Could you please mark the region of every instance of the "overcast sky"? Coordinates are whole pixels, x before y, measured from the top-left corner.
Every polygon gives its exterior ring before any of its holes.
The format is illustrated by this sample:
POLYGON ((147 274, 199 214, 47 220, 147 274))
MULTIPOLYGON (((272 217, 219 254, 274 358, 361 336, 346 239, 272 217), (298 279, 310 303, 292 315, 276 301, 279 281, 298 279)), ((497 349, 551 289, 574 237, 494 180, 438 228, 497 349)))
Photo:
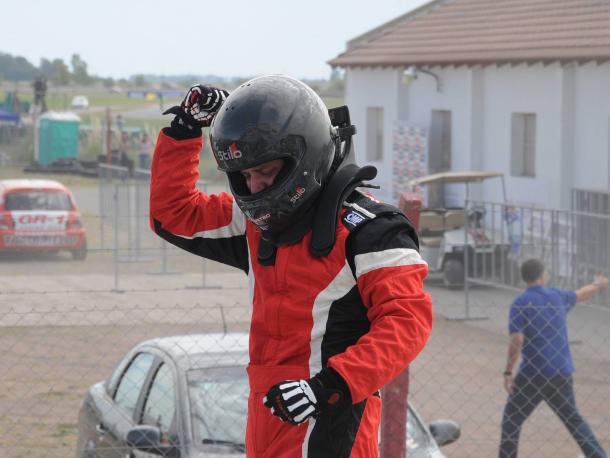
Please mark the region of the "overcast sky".
POLYGON ((89 73, 101 76, 124 77, 139 73, 174 75, 179 74, 213 74, 221 76, 250 76, 267 73, 282 73, 301 78, 328 78, 331 69, 326 62, 345 50, 347 41, 429 1, 427 0, 311 0, 299 2, 287 0, 224 0, 220 1, 152 0, 104 0, 95 2, 84 0, 1 0, 0 52, 23 56, 37 66, 42 58, 62 58, 68 63, 72 54, 77 53, 88 63, 89 73))

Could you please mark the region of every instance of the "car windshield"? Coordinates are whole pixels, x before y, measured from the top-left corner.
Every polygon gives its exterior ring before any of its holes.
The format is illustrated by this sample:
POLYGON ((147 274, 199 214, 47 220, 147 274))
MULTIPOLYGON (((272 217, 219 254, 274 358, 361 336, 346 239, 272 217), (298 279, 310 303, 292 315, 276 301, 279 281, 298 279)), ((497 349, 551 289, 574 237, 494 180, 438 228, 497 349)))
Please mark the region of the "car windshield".
POLYGON ((244 449, 248 395, 249 389, 245 368, 241 367, 227 367, 225 368, 214 368, 189 371, 187 375, 192 416, 193 431, 195 442, 200 448, 217 453, 233 453, 244 449))
MULTIPOLYGON (((199 448, 210 452, 231 454, 237 451, 244 451, 247 405, 249 389, 246 373, 244 367, 227 367, 225 368, 214 368, 189 371, 187 375, 191 408, 194 439, 199 448)), ((413 410, 409 408, 407 427, 407 447, 410 452, 427 451, 433 444, 426 430, 413 410)))
POLYGON ((418 449, 424 449, 431 446, 427 432, 412 409, 409 408, 407 420, 407 446, 409 451, 412 452, 418 449))
POLYGON ((53 210, 70 211, 72 206, 69 197, 66 193, 59 191, 21 191, 19 192, 12 192, 6 195, 5 200, 5 209, 10 211, 31 210, 53 210))

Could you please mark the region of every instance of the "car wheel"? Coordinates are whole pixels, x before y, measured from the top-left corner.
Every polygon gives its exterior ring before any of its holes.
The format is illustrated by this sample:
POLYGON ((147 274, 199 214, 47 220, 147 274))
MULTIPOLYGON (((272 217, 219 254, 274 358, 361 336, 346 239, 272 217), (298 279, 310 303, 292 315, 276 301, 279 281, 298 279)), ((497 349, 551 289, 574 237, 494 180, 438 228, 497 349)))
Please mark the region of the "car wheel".
POLYGON ((85 260, 87 256, 87 246, 85 242, 82 247, 76 250, 74 250, 71 252, 73 260, 85 260))
POLYGON ((464 266, 461 260, 454 259, 450 259, 445 262, 443 269, 443 282, 446 287, 454 288, 458 288, 463 287, 464 283, 464 266))

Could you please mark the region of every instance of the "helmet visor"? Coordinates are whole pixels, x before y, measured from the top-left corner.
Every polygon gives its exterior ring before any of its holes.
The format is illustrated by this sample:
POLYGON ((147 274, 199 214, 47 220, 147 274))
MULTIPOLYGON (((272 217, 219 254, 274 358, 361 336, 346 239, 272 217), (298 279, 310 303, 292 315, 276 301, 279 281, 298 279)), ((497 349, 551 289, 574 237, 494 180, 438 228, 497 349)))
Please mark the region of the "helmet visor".
POLYGON ((272 179, 272 183, 260 191, 253 193, 251 189, 251 182, 249 186, 246 177, 251 169, 256 169, 252 172, 255 176, 249 180, 260 179, 256 175, 261 173, 258 169, 270 161, 265 162, 256 166, 239 171, 231 171, 227 173, 232 193, 237 197, 245 201, 252 201, 262 197, 266 197, 276 189, 282 186, 295 169, 296 163, 293 157, 289 156, 279 158, 282 162, 281 168, 272 179))

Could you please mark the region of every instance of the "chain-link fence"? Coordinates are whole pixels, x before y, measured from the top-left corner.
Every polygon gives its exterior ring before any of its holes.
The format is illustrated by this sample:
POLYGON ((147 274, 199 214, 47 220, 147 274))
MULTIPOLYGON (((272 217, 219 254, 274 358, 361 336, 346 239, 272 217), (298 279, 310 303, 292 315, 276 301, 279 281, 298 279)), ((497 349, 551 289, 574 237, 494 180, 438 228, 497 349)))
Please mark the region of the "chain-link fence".
MULTIPOLYGON (((440 416, 457 421, 461 427, 461 439, 444 449, 447 456, 468 457, 498 456, 503 414, 508 395, 504 387, 504 375, 509 345, 509 310, 516 296, 521 293, 480 285, 470 285, 470 317, 464 316, 464 293, 429 284, 435 308, 435 320, 432 336, 427 346, 411 368, 411 380, 409 397, 418 407, 423 416, 430 419, 440 416)), ((606 450, 610 447, 610 436, 607 425, 610 418, 610 355, 608 349, 610 338, 610 315, 604 307, 598 307, 600 295, 577 305, 569 312, 567 320, 567 338, 576 371, 573 375, 576 406, 606 450)), ((519 444, 519 456, 560 457, 578 456, 579 450, 577 444, 549 405, 542 402, 522 426, 519 444)), ((542 305, 527 317, 532 320, 532 329, 524 329, 528 352, 544 351, 537 346, 551 345, 550 360, 561 358, 565 350, 556 336, 564 329, 549 319, 544 322, 538 314, 549 310, 542 305)), ((515 377, 519 370, 516 364, 512 372, 515 377)), ((559 399, 564 406, 570 398, 559 399)))
MULTIPOLYGON (((481 201, 468 201, 464 212, 465 230, 461 231, 461 243, 452 246, 453 250, 463 255, 466 277, 469 283, 489 284, 498 286, 519 287, 523 286, 519 271, 520 264, 531 257, 544 262, 548 282, 560 287, 574 288, 598 273, 610 274, 610 215, 572 210, 559 210, 481 201)), ((609 304, 607 295, 602 303, 609 304)))
MULTIPOLYGON (((167 275, 179 273, 178 267, 172 266, 173 262, 184 266, 184 258, 191 264, 199 264, 200 278, 192 287, 211 288, 206 279, 208 262, 200 258, 189 256, 183 251, 167 243, 152 232, 148 215, 150 176, 150 170, 136 168, 132 170, 125 167, 110 165, 99 165, 99 242, 101 250, 113 253, 114 288, 119 290, 123 272, 131 271, 125 265, 131 263, 150 266, 150 274, 167 275)), ((204 181, 198 181, 197 188, 204 192, 208 192, 208 184, 204 181)), ((224 185, 217 185, 215 189, 221 190, 224 185)))
MULTIPOLYGON (((88 252, 85 261, 73 261, 68 253, 0 254, 0 340, 4 354, 0 361, 0 456, 75 456, 78 447, 80 456, 129 456, 130 450, 119 442, 135 427, 130 437, 133 443, 149 438, 158 444, 146 451, 152 455, 191 456, 196 452, 211 456, 243 453, 244 401, 248 389, 243 369, 250 314, 246 277, 242 273, 186 253, 161 241, 149 230, 147 172, 108 167, 95 186, 74 187, 87 232, 88 252), (164 337, 134 350, 143 341, 164 337)), ((409 457, 438 456, 429 431, 433 431, 440 443, 456 438, 452 423, 435 421, 451 419, 461 427, 461 438, 440 450, 448 457, 497 457, 507 396, 503 385, 508 345, 509 308, 519 291, 493 287, 500 281, 469 281, 481 278, 469 273, 468 292, 469 316, 464 316, 465 296, 462 291, 446 288, 431 276, 426 286, 433 298, 435 317, 433 333, 424 351, 410 367, 408 382, 410 410, 403 426, 386 419, 381 432, 407 430, 409 457)), ((571 310, 567 324, 568 342, 575 367, 573 383, 577 407, 605 449, 610 449, 610 350, 610 316, 605 295, 597 295, 571 310)), ((543 402, 523 424, 519 444, 521 456, 578 457, 578 446, 551 408, 543 402)), ((569 247, 578 226, 570 226, 568 242, 554 247, 547 235, 531 242, 530 256, 540 257, 554 269, 546 253, 580 252, 569 247)), ((590 268, 568 283, 552 270, 551 284, 573 288, 590 281, 597 268, 590 268)), ((506 249, 508 270, 521 261, 510 243, 506 249)), ((500 214, 508 242, 506 210, 489 210, 487 215, 500 214)), ((224 184, 200 183, 209 192, 224 190, 224 184)), ((552 322, 542 323, 543 332, 560 331, 552 322)), ((598 252, 606 248, 597 238, 598 252)), ((485 279, 503 277, 496 272, 485 279)), ((519 246, 525 251, 524 237, 519 246)))

